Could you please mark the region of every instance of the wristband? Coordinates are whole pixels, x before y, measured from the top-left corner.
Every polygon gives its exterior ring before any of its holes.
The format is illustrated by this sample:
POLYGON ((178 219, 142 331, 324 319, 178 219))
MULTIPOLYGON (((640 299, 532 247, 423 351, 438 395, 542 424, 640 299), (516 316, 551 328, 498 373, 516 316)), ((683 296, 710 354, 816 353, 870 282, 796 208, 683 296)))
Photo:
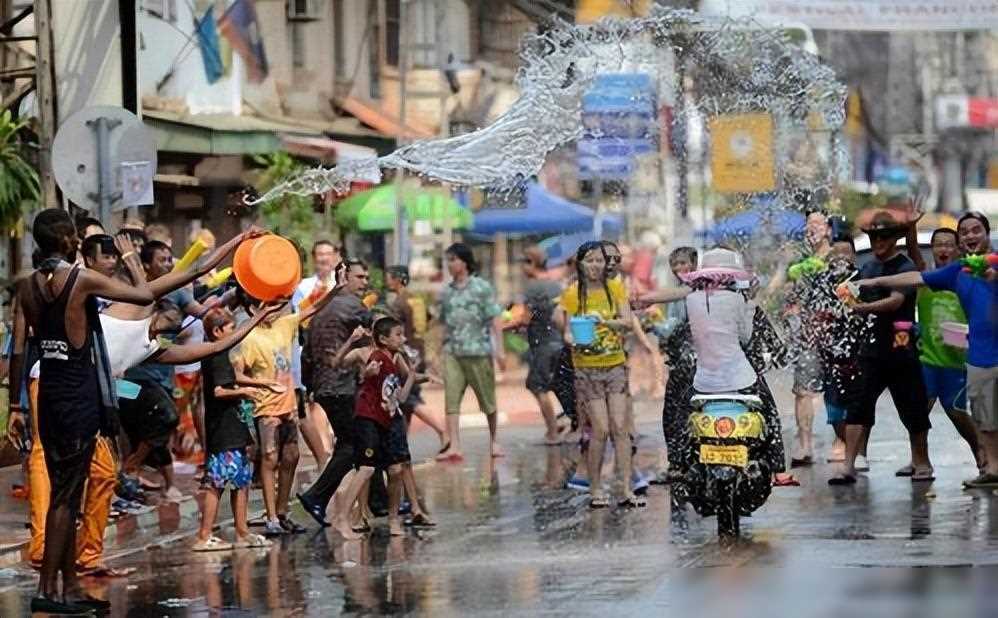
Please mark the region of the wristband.
POLYGON ((121 258, 122 260, 126 259, 131 256, 135 255, 135 251, 129 251, 122 255, 121 258))

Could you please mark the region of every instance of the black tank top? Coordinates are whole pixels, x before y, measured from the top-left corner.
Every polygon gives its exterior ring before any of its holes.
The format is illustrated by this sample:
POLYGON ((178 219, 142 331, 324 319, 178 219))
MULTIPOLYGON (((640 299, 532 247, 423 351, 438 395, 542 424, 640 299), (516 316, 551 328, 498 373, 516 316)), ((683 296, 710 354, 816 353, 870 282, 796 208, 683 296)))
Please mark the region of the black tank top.
MULTIPOLYGON (((74 348, 69 340, 65 324, 68 299, 79 277, 79 265, 73 267, 59 295, 54 299, 38 285, 37 276, 32 275, 32 285, 39 311, 35 333, 41 354, 39 388, 39 431, 43 444, 53 441, 84 439, 96 436, 101 424, 101 395, 94 355, 93 330, 88 324, 84 344, 79 348, 74 348)), ((89 297, 87 303, 94 302, 89 297)))

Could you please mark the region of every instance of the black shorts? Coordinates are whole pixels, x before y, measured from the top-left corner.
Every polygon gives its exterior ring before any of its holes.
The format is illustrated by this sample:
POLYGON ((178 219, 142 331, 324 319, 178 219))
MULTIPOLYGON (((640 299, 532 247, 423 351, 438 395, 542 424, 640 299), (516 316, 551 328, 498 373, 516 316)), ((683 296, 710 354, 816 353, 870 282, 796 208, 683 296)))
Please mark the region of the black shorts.
POLYGON ((364 417, 357 417, 355 425, 356 450, 355 467, 371 467, 386 470, 389 466, 410 461, 404 421, 401 416, 395 416, 389 428, 384 427, 375 421, 364 417))
POLYGON ((388 442, 389 452, 389 462, 392 464, 407 464, 411 462, 411 456, 409 448, 407 436, 408 424, 407 419, 402 415, 394 415, 389 430, 388 442))
POLYGON ((846 424, 872 427, 875 422, 875 413, 877 401, 885 389, 889 391, 902 423, 911 434, 921 433, 930 429, 928 402, 921 365, 916 356, 909 352, 901 352, 885 358, 861 358, 859 364, 859 374, 855 382, 856 396, 847 408, 846 424))
POLYGON ((45 462, 50 484, 50 505, 55 506, 67 505, 73 513, 78 512, 86 482, 89 476, 90 466, 96 443, 96 436, 86 438, 62 439, 52 439, 43 441, 45 462))
POLYGON ((137 398, 133 400, 119 399, 119 410, 120 422, 133 448, 141 442, 147 442, 155 448, 165 448, 179 423, 179 419, 172 393, 167 392, 161 385, 149 382, 141 382, 141 389, 137 398))
POLYGON ((410 420, 413 413, 416 408, 425 403, 422 397, 420 384, 414 384, 408 397, 400 406, 407 422, 410 420))
POLYGON ((528 357, 528 365, 529 369, 526 381, 526 387, 531 393, 538 394, 554 390, 554 382, 563 346, 561 343, 547 343, 530 349, 528 357))

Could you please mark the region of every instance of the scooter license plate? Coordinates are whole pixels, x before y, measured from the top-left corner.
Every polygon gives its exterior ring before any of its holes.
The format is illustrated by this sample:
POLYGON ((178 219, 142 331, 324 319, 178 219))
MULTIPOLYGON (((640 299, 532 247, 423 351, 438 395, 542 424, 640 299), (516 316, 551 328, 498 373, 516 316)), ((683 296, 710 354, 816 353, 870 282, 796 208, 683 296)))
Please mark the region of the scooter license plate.
POLYGON ((700 462, 704 464, 724 465, 740 467, 746 467, 748 463, 748 447, 744 445, 723 446, 704 444, 700 446, 700 462))

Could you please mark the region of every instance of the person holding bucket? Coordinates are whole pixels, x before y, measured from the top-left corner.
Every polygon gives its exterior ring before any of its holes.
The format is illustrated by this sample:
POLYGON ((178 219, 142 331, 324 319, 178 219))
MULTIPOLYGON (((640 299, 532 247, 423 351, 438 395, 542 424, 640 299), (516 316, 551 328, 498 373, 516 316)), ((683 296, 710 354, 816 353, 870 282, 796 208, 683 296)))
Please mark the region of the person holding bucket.
POLYGON ((615 445, 617 471, 622 485, 622 498, 617 505, 628 508, 645 506, 645 500, 634 495, 629 482, 631 470, 631 440, 628 430, 633 425, 628 404, 628 378, 623 334, 627 331, 636 329, 625 287, 620 281, 608 277, 606 249, 600 242, 586 242, 579 248, 576 257, 578 280, 563 292, 559 305, 559 323, 565 325, 563 335, 566 343, 572 346, 576 397, 584 401, 592 429, 592 435, 587 455, 590 479, 591 509, 609 507, 609 498, 602 490, 601 473, 606 440, 611 436, 615 445))
MULTIPOLYGON (((298 405, 292 368, 293 349, 299 326, 319 312, 334 298, 335 293, 327 292, 324 296, 303 311, 282 316, 269 315, 249 334, 233 357, 237 386, 258 386, 252 399, 254 406, 254 419, 258 434, 261 459, 260 475, 266 513, 265 536, 304 532, 305 528, 293 521, 288 514, 289 499, 299 459, 298 440, 298 405)), ((290 295, 297 283, 298 276, 294 276, 289 289, 269 289, 254 282, 265 277, 256 273, 256 269, 290 269, 298 260, 297 252, 289 241, 275 237, 275 246, 261 251, 259 258, 251 254, 245 263, 241 263, 238 252, 235 261, 237 278, 251 297, 247 298, 247 311, 252 317, 265 310, 264 302, 279 297, 290 295)))

